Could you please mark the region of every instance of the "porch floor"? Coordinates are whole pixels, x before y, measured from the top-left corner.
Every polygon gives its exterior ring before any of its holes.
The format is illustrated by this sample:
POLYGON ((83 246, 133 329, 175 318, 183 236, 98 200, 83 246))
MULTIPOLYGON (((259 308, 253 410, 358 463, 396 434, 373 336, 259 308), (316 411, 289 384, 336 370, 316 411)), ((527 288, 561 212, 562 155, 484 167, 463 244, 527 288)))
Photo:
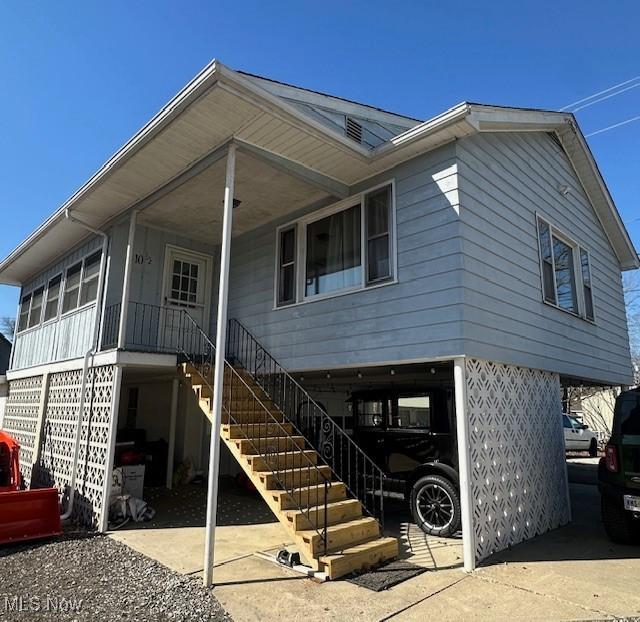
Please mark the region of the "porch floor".
MULTIPOLYGON (((201 573, 203 566, 204 534, 206 502, 206 483, 189 485, 169 490, 163 488, 145 489, 145 499, 156 512, 154 519, 145 523, 131 523, 110 534, 113 538, 183 574, 201 573)), ((215 564, 219 565, 261 552, 274 553, 283 548, 292 548, 288 534, 273 515, 259 495, 240 488, 233 479, 221 478, 215 548, 215 564)), ((462 567, 462 539, 449 539, 426 536, 411 520, 406 503, 386 499, 386 534, 400 539, 400 558, 432 570, 462 567)))

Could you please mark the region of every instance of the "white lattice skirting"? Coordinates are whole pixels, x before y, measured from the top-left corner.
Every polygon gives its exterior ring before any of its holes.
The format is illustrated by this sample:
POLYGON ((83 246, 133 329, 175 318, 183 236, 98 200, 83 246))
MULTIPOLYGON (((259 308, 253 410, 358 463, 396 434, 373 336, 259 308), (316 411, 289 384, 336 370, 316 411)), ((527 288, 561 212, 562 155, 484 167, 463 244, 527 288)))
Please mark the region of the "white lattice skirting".
POLYGON ((494 553, 567 523, 570 516, 561 412, 561 394, 558 374, 472 359, 466 359, 465 370, 467 389, 467 415, 469 422, 470 475, 473 510, 473 532, 476 563, 494 553))
MULTIPOLYGON (((82 369, 50 374, 46 401, 41 401, 42 377, 14 381, 10 383, 5 429, 16 437, 21 444, 20 464, 26 485, 43 486, 54 486, 62 490, 70 483, 74 444, 82 379, 82 369), (44 409, 39 438, 36 440, 39 409, 42 405, 44 409), (39 459, 34 464, 35 446, 39 444, 39 459)), ((101 521, 106 469, 108 458, 108 445, 114 386, 114 366, 102 366, 89 371, 87 379, 77 475, 73 518, 86 526, 97 527, 101 521)))

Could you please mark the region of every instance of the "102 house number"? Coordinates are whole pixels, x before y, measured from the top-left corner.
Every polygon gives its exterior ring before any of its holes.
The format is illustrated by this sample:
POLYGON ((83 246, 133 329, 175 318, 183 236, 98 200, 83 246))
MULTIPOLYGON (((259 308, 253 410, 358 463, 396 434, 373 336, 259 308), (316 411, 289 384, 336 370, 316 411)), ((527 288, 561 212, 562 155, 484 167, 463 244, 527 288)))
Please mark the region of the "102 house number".
POLYGON ((152 257, 147 255, 136 253, 134 257, 134 262, 139 265, 151 265, 152 263, 152 257))

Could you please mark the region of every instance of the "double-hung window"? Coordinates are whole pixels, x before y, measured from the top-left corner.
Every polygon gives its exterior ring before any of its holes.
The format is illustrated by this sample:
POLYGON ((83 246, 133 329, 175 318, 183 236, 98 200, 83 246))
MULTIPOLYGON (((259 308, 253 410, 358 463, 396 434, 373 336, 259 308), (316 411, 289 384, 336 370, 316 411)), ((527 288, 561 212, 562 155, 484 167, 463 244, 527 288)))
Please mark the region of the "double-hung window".
POLYGON ((348 291, 361 289, 393 280, 394 276, 393 199, 393 184, 388 184, 301 219, 279 229, 277 241, 276 306, 282 306, 348 291))
POLYGON ((537 222, 543 296, 545 301, 559 308, 590 320, 594 320, 594 314, 590 264, 588 252, 576 244, 545 220, 538 218, 537 222))
POLYGON ((51 278, 48 284, 44 316, 44 320, 45 322, 54 318, 57 316, 60 296, 62 275, 56 275, 58 276, 51 278))
POLYGON ((42 311, 42 307, 44 291, 44 287, 40 287, 33 292, 31 299, 31 304, 30 308, 29 315, 28 327, 31 328, 39 324, 41 319, 42 311))
POLYGON ((81 280, 82 262, 79 262, 67 270, 64 289, 62 309, 62 314, 77 308, 79 305, 79 296, 81 280))
POLYGON ((84 260, 84 266, 80 296, 80 306, 87 304, 96 300, 97 296, 101 256, 101 252, 97 252, 84 260))
POLYGON ((29 315, 31 300, 31 293, 30 293, 22 297, 20 307, 18 322, 18 332, 25 330, 28 326, 29 315))

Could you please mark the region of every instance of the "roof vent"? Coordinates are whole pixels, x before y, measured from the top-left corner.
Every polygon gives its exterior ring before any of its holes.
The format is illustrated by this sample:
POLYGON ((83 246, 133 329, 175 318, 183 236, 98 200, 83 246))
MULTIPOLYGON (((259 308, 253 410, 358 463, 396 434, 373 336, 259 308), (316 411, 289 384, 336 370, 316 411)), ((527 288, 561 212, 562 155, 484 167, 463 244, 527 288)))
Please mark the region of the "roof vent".
POLYGON ((347 116, 346 119, 346 136, 351 139, 360 144, 362 143, 362 125, 353 119, 347 116))

